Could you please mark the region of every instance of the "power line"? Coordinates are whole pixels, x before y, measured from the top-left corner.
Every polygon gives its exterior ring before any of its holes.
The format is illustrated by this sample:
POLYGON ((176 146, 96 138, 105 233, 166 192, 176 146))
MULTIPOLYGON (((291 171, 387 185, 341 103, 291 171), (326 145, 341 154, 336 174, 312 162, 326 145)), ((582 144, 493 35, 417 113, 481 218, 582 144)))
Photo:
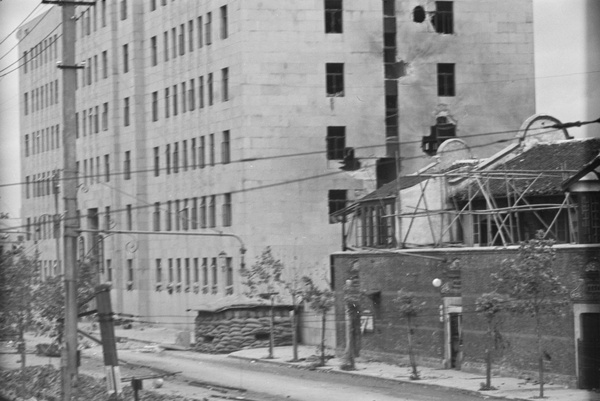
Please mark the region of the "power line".
MULTIPOLYGON (((16 44, 10 49, 4 55, 0 57, 0 60, 9 54, 15 47, 19 45, 21 41, 33 31, 49 13, 49 11, 44 14, 32 28, 21 38, 17 44, 16 44)), ((47 49, 54 41, 43 48, 41 52, 37 55, 25 61, 24 65, 33 62, 34 59, 41 57, 41 53, 47 49)), ((26 55, 23 55, 14 62, 3 68, 0 72, 1 73, 5 71, 12 66, 18 63, 26 57, 26 55)), ((62 21, 48 34, 40 40, 41 44, 45 39, 49 38, 52 33, 62 26, 62 21)), ((21 66, 17 66, 17 67, 5 73, 0 75, 0 79, 8 75, 13 72, 17 71, 21 66)), ((89 6, 79 14, 81 15, 88 11, 92 6, 89 6)), ((62 37, 62 33, 57 36, 56 40, 61 37, 62 37)), ((75 18, 79 20, 79 17, 75 18)))
POLYGON ((38 3, 36 7, 18 24, 17 25, 11 32, 7 34, 5 38, 0 41, 0 45, 2 45, 5 41, 9 39, 12 34, 23 25, 32 14, 40 7, 42 3, 38 3))
MULTIPOLYGON (((25 38, 26 37, 40 24, 49 13, 50 12, 45 12, 42 16, 31 29, 27 31, 23 37, 12 47, 7 51, 4 55, 0 56, 0 60, 7 56, 10 52, 18 46, 25 38)), ((12 65, 15 63, 11 64, 12 65)))
MULTIPOLYGON (((318 151, 303 152, 291 154, 286 154, 234 160, 227 163, 221 162, 208 165, 208 164, 203 167, 193 168, 188 165, 188 170, 192 171, 196 170, 200 171, 207 167, 212 167, 216 165, 223 165, 241 163, 251 163, 256 161, 260 161, 284 158, 326 154, 328 150, 320 150, 318 151)), ((79 174, 78 178, 85 181, 89 178, 99 178, 109 176, 119 176, 129 174, 152 173, 156 171, 164 171, 173 170, 172 166, 168 167, 152 168, 142 170, 124 171, 100 174, 88 175, 83 175, 79 174)), ((499 131, 467 135, 455 138, 458 139, 521 132, 521 130, 507 130, 505 131, 499 131)), ((469 146, 467 148, 472 149, 490 146, 501 143, 519 140, 521 138, 512 138, 502 139, 482 144, 469 146)), ((548 127, 531 128, 530 131, 537 130, 539 131, 544 130, 544 132, 530 134, 531 136, 544 135, 549 133, 561 131, 562 128, 549 129, 548 127)), ((414 156, 401 158, 401 160, 432 159, 427 155, 418 155, 414 156)), ((378 145, 367 145, 353 148, 358 149, 381 148, 387 146, 387 144, 382 144, 378 145)), ((9 186, 24 185, 28 183, 24 182, 18 182, 16 183, 0 184, 0 188, 9 186)), ((421 140, 399 142, 400 146, 405 145, 421 143, 421 140)), ((448 150, 447 153, 464 151, 462 149, 448 150)), ((66 178, 60 178, 59 181, 64 181, 66 178)), ((183 170, 182 165, 177 168, 183 170)), ((316 179, 321 176, 315 176, 316 179)), ((171 175, 176 175, 176 172, 171 175)))

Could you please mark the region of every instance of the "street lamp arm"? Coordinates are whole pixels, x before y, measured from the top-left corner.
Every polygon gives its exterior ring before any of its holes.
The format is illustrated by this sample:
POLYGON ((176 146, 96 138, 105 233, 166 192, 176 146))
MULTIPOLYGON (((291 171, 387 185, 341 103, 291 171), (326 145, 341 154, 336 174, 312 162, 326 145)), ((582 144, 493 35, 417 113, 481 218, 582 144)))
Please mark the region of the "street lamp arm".
POLYGON ((214 233, 179 231, 155 231, 133 230, 102 230, 82 229, 78 229, 75 231, 81 232, 85 232, 101 234, 103 233, 110 234, 129 234, 152 235, 172 235, 195 236, 207 236, 228 237, 232 237, 236 239, 240 242, 241 249, 244 253, 246 249, 242 239, 238 235, 230 233, 221 233, 223 232, 214 233))

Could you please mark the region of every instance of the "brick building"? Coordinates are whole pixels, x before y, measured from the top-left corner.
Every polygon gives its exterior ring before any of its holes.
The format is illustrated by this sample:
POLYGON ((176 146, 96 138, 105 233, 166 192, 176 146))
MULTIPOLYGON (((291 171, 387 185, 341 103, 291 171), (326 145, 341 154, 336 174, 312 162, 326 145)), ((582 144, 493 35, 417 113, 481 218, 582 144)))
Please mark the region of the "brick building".
MULTIPOLYGON (((81 228, 133 232, 129 234, 82 235, 80 256, 97 264, 99 280, 112 282, 115 310, 151 321, 192 327, 194 317, 185 310, 219 308, 245 302, 237 270, 269 245, 286 266, 308 272, 326 271, 331 252, 340 249, 339 229, 329 214, 396 177, 396 157, 403 157, 402 172, 409 173, 430 162, 440 144, 453 136, 462 137, 486 156, 497 150, 480 133, 506 131, 534 111, 532 1, 512 0, 503 2, 443 1, 436 2, 340 0, 306 1, 246 0, 166 1, 100 0, 95 7, 77 7, 77 61, 84 65, 77 79, 77 154, 79 177, 78 204, 81 228), (173 236, 137 234, 132 231, 203 233, 215 236, 173 236), (350 169, 340 169, 349 154, 355 158, 350 169)), ((20 28, 20 71, 23 216, 32 240, 38 241, 44 275, 61 273, 55 242, 62 230, 53 225, 53 218, 62 212, 60 185, 62 158, 60 75, 61 33, 59 8, 54 8, 20 28)), ((494 140, 510 137, 511 133, 494 135, 494 140)))
MULTIPOLYGON (((481 295, 492 290, 491 274, 497 271, 504 260, 516 257, 519 243, 533 238, 537 230, 543 230, 547 238, 554 238, 557 257, 553 267, 569 292, 570 302, 544 330, 546 337, 544 347, 547 357, 546 368, 552 377, 583 388, 597 388, 600 351, 597 345, 600 334, 600 200, 600 138, 572 139, 556 120, 548 116, 534 116, 525 123, 519 142, 484 160, 457 160, 441 147, 439 162, 415 175, 402 177, 370 194, 346 209, 349 229, 344 232, 349 251, 333 254, 333 273, 336 291, 336 314, 338 346, 342 347, 345 341, 343 287, 346 280, 356 276, 363 292, 362 350, 380 357, 397 358, 407 353, 405 329, 393 301, 399 289, 411 292, 426 306, 419 319, 416 336, 418 353, 425 363, 441 364, 447 368, 482 370, 485 362, 486 320, 475 311, 475 300, 481 295), (443 284, 437 289, 431 284, 436 277, 443 284)), ((537 371, 535 328, 532 318, 506 315, 502 327, 502 350, 496 352, 495 369, 514 374, 537 371)))

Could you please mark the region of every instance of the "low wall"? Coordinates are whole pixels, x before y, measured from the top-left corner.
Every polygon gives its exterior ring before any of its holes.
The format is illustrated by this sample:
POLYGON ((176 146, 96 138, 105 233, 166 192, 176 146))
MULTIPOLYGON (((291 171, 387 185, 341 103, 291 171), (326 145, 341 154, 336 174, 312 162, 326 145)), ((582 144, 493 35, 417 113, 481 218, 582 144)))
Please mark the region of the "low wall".
MULTIPOLYGON (((214 353, 227 353, 248 348, 269 347, 270 320, 270 307, 265 305, 257 306, 243 306, 226 308, 214 311, 198 311, 195 324, 195 350, 199 352, 214 353)), ((290 306, 275 306, 274 311, 274 346, 291 345, 292 341, 292 322, 289 314, 290 306)))

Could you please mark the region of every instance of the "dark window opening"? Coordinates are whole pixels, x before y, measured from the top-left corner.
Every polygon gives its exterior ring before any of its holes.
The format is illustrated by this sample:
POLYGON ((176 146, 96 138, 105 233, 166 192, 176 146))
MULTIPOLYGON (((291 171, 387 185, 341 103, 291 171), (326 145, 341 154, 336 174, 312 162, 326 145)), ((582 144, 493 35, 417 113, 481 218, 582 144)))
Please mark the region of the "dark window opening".
POLYGON ((437 64, 438 93, 438 96, 455 96, 455 64, 445 63, 437 64))
POLYGON ((326 140, 327 144, 327 160, 343 160, 344 156, 345 142, 345 127, 341 126, 331 126, 327 128, 327 136, 326 140))
POLYGON ((362 246, 368 247, 389 248, 395 246, 395 206, 393 202, 375 205, 364 205, 358 210, 359 224, 357 228, 358 232, 359 242, 362 246))
POLYGON ((396 163, 395 159, 390 157, 391 158, 382 158, 377 160, 376 166, 377 188, 379 188, 387 183, 391 182, 396 179, 397 174, 396 171, 396 163))
POLYGON ((214 336, 206 335, 204 336, 203 337, 203 342, 206 343, 211 343, 213 342, 215 337, 214 336))
POLYGON ((435 28, 437 33, 448 34, 453 34, 453 1, 436 1, 436 10, 431 19, 431 23, 435 28))
POLYGON ((344 63, 326 63, 326 76, 327 96, 336 97, 340 97, 344 96, 344 63))
POLYGON ((395 16, 395 0, 383 0, 383 10, 384 16, 395 16))
POLYGON ((255 340, 260 341, 265 341, 269 340, 270 336, 269 332, 259 332, 255 334, 255 340))
POLYGON ((447 140, 456 137, 456 126, 448 121, 447 117, 437 117, 436 125, 431 127, 430 136, 422 137, 422 148, 424 152, 430 156, 436 154, 437 150, 442 143, 447 140))
POLYGON ((334 214, 334 213, 344 209, 346 207, 347 199, 347 190, 328 190, 328 201, 329 213, 330 217, 329 219, 330 225, 339 221, 330 215, 334 214))
POLYGON ((343 17, 342 0, 325 0, 325 33, 343 33, 343 24, 342 26, 343 17))
POLYGON ((386 131, 393 134, 387 135, 386 133, 386 137, 392 136, 396 136, 398 123, 398 97, 394 95, 387 95, 385 101, 386 105, 386 109, 385 123, 387 129, 386 131))
POLYGON ((600 195, 592 193, 581 193, 579 196, 579 218, 580 224, 579 243, 600 243, 600 195))
POLYGON ((396 33, 384 33, 384 63, 396 63, 396 49, 397 45, 396 40, 396 33))

